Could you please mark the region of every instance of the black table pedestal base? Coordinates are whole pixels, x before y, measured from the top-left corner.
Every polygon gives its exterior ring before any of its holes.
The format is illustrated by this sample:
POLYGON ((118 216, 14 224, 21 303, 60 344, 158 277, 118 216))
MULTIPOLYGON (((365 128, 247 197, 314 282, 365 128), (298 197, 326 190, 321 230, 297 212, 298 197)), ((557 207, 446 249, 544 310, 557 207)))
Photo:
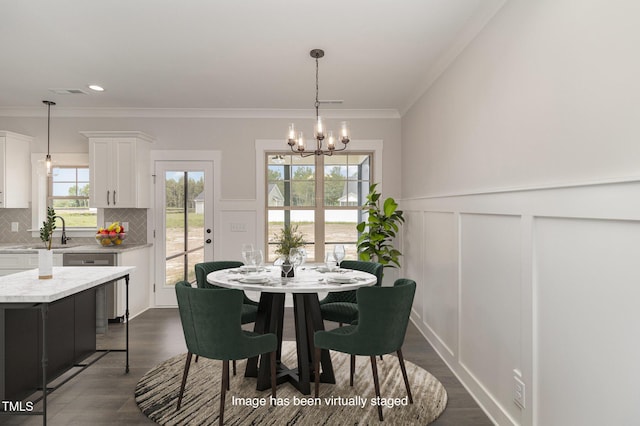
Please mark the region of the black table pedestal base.
MULTIPOLYGON (((315 379, 315 372, 313 366, 313 336, 315 331, 325 330, 321 316, 318 297, 316 293, 293 293, 295 326, 297 350, 297 368, 289 368, 281 362, 282 338, 285 294, 262 292, 258 308, 257 317, 254 330, 257 333, 275 333, 278 340, 276 376, 277 385, 288 382, 298 389, 302 394, 307 395, 311 394, 311 384, 315 379)), ((258 357, 250 358, 247 362, 245 377, 257 377, 257 390, 270 390, 270 379, 269 356, 261 356, 260 365, 258 369, 258 357)), ((336 383, 330 356, 328 350, 322 350, 320 362, 321 368, 320 381, 324 383, 336 383)))

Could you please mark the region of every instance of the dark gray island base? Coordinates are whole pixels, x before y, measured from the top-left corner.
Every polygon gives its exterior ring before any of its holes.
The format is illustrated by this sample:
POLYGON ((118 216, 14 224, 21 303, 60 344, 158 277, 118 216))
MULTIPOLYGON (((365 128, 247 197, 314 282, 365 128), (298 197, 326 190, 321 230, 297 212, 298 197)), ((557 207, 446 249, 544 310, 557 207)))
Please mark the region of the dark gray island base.
POLYGON ((135 267, 56 267, 53 280, 38 280, 36 270, 0 277, 0 394, 1 400, 0 415, 41 415, 46 426, 47 395, 99 359, 94 357, 90 362, 82 362, 96 352, 96 289, 119 279, 125 279, 126 301, 125 322, 126 336, 125 349, 109 349, 102 352, 119 351, 126 352, 125 372, 129 372, 128 341, 128 294, 129 274, 135 267), (74 367, 78 367, 75 372, 64 374, 74 367), (52 381, 60 377, 59 382, 52 386, 52 381), (35 407, 41 401, 41 410, 35 407))
MULTIPOLYGON (((1 400, 17 401, 26 398, 40 388, 42 383, 42 324, 39 306, 35 306, 25 309, 0 307, 0 333, 3 333, 0 345, 0 394, 1 400)), ((49 304, 46 326, 47 350, 47 364, 46 375, 50 382, 95 352, 96 346, 95 313, 96 306, 95 289, 90 289, 49 304)))

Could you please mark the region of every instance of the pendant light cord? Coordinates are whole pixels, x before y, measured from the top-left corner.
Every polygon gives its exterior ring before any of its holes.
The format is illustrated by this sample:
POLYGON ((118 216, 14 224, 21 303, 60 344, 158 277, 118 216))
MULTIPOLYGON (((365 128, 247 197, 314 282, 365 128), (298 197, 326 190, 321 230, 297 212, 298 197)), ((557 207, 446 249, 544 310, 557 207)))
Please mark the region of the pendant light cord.
POLYGON ((43 100, 42 102, 47 105, 48 109, 48 115, 47 113, 48 118, 47 131, 47 157, 50 157, 50 109, 52 105, 56 105, 56 103, 52 101, 43 100))
POLYGON ((319 89, 319 82, 318 84, 319 78, 319 68, 318 57, 315 58, 316 66, 316 94, 315 101, 316 117, 316 121, 318 120, 319 114, 319 101, 318 97, 319 89))
POLYGON ((47 155, 50 155, 50 110, 51 104, 49 103, 47 103, 48 107, 48 124, 47 131, 48 129, 47 136, 47 155))

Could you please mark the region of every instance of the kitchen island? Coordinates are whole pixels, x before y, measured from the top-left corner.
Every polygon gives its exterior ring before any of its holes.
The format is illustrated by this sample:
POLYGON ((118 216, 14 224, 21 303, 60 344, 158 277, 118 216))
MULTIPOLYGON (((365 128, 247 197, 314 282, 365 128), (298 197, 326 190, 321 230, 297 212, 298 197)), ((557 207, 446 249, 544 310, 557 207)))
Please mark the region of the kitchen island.
MULTIPOLYGON (((95 244, 78 243, 74 242, 66 245, 54 244, 52 248, 54 258, 53 266, 135 266, 136 270, 130 274, 131 281, 137 284, 130 289, 129 309, 132 318, 149 308, 149 302, 152 296, 152 274, 151 263, 152 257, 151 244, 145 243, 131 243, 127 241, 120 245, 106 247, 95 244), (106 264, 97 261, 93 265, 89 262, 65 262, 70 258, 92 259, 96 256, 109 257, 114 260, 106 264)), ((43 243, 0 243, 0 276, 18 273, 38 267, 38 249, 43 243)), ((102 287, 99 292, 96 319, 100 327, 99 333, 104 332, 107 320, 121 322, 124 316, 124 284, 121 280, 111 285, 102 287)))
POLYGON ((125 371, 128 372, 128 301, 129 275, 136 267, 127 266, 122 267, 53 267, 53 279, 45 280, 38 279, 38 270, 31 270, 0 277, 0 398, 4 401, 20 401, 40 388, 49 390, 42 392, 42 411, 29 414, 42 414, 46 425, 46 394, 52 391, 48 386, 51 380, 78 364, 95 350, 95 292, 97 288, 120 279, 125 279, 127 298, 125 315, 126 339, 126 362, 125 371))

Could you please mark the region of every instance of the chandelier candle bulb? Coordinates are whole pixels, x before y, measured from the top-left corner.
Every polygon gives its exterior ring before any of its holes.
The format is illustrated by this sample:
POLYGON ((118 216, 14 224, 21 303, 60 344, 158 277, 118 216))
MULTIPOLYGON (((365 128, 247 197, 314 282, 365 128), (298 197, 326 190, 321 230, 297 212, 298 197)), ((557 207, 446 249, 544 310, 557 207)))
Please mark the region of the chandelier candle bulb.
POLYGON ((341 137, 342 143, 347 144, 350 140, 349 133, 348 122, 344 121, 341 124, 341 137))
POLYGON ((304 151, 305 149, 304 139, 303 132, 300 132, 298 138, 297 142, 298 146, 298 151, 304 151))
POLYGON ((315 135, 316 139, 322 140, 323 138, 324 140, 324 129, 322 117, 318 117, 317 120, 316 130, 315 135))
POLYGON ((289 126, 289 132, 288 141, 289 145, 293 146, 295 144, 296 140, 296 135, 295 126, 292 122, 289 126))
POLYGON ((335 150, 335 139, 332 131, 328 131, 327 146, 328 149, 331 150, 335 150))

